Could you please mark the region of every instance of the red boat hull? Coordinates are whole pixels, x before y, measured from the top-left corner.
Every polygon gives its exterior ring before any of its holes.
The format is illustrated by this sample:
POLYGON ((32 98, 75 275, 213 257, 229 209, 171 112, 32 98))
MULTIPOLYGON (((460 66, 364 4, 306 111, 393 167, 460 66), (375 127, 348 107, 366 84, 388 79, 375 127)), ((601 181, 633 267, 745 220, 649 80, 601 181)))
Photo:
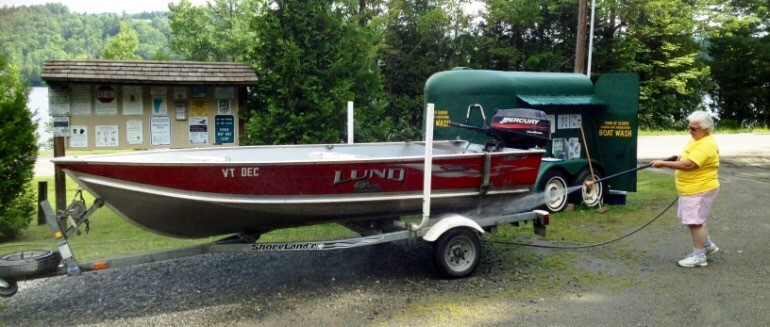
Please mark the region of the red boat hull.
MULTIPOLYGON (((184 162, 132 162, 130 156, 126 161, 102 160, 95 157, 69 160, 57 158, 56 163, 80 184, 122 216, 140 226, 161 234, 178 237, 200 237, 236 233, 258 233, 274 229, 335 221, 374 219, 419 213, 422 207, 423 179, 423 159, 418 157, 324 161, 184 162)), ((439 155, 433 160, 432 189, 432 212, 456 211, 477 208, 483 203, 530 192, 537 177, 542 151, 491 153, 489 168, 485 173, 484 153, 462 153, 455 155, 439 155), (486 176, 491 188, 481 190, 486 176)))

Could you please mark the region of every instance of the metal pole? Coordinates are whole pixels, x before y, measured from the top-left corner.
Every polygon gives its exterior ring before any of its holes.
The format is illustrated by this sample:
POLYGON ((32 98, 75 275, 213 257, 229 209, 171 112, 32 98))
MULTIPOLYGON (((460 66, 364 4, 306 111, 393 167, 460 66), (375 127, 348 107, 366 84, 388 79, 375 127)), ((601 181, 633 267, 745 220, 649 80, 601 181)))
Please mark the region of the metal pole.
POLYGON ((418 231, 426 226, 430 216, 431 195, 432 177, 432 152, 434 124, 434 109, 435 107, 433 103, 428 103, 426 112, 425 145, 424 171, 423 200, 423 215, 421 223, 417 226, 411 225, 411 231, 418 231))
POLYGON ((349 144, 353 144, 354 142, 354 115, 353 108, 354 110, 354 105, 353 101, 348 101, 347 104, 347 123, 348 121, 347 128, 348 133, 347 142, 349 144))
POLYGON ((591 0, 591 5, 590 28, 589 30, 590 32, 589 40, 588 55, 588 59, 587 70, 586 75, 590 78, 591 73, 592 59, 592 52, 594 33, 594 29, 595 7, 595 0, 591 0))

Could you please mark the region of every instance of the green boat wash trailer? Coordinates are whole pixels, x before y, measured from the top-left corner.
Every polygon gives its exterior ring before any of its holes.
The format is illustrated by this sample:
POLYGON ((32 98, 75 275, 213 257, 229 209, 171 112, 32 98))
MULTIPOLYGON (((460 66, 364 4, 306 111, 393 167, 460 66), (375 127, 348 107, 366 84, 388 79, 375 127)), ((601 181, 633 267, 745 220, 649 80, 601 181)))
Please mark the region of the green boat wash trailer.
POLYGON ((596 179, 637 167, 637 151, 639 79, 637 74, 622 73, 602 74, 594 83, 586 75, 573 73, 518 72, 458 69, 436 73, 429 78, 425 86, 425 101, 435 105, 434 139, 467 139, 479 143, 486 135, 448 125, 450 121, 479 127, 488 126, 497 109, 527 108, 545 111, 551 123, 551 141, 547 146, 533 193, 543 193, 543 205, 552 212, 561 211, 569 203, 584 203, 589 206, 599 205, 609 193, 614 203, 625 203, 625 191, 636 192, 637 172, 625 174, 609 180, 589 189, 571 187, 583 184, 587 180, 596 179))

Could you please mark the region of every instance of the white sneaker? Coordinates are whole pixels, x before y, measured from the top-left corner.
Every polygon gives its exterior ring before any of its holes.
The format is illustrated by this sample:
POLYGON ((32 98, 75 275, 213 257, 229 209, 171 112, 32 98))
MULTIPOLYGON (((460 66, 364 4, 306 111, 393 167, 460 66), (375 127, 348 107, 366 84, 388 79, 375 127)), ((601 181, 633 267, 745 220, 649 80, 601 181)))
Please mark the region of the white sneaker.
POLYGON ((706 256, 699 256, 693 253, 689 255, 684 259, 678 262, 679 266, 689 268, 703 266, 707 266, 707 260, 706 256))
POLYGON ((706 255, 709 256, 710 256, 716 253, 720 250, 719 247, 716 246, 716 244, 712 243, 708 245, 710 246, 705 247, 706 255))

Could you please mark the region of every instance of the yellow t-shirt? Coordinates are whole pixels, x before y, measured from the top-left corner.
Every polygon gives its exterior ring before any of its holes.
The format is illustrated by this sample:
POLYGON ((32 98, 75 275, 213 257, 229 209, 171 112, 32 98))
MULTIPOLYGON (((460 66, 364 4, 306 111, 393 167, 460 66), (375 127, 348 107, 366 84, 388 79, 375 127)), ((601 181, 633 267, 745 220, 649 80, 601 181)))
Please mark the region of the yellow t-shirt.
POLYGON ((720 186, 718 179, 719 155, 718 147, 712 136, 708 135, 699 140, 691 139, 685 147, 678 160, 684 160, 689 159, 699 166, 697 168, 689 171, 683 170, 675 170, 675 176, 677 192, 681 195, 690 195, 697 194, 713 190, 720 186))

